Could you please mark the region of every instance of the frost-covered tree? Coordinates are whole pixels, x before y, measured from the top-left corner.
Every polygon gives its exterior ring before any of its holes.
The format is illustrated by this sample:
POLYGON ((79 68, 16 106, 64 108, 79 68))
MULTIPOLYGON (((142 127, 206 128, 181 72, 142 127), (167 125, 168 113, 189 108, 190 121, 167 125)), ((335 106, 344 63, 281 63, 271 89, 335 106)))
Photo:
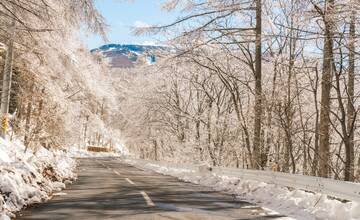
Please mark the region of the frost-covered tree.
MULTIPOLYGON (((356 52, 359 2, 355 1, 340 2, 335 0, 323 1, 278 0, 274 1, 228 1, 224 0, 206 1, 169 1, 163 6, 167 11, 178 7, 183 14, 175 21, 167 25, 148 27, 137 29, 137 33, 161 33, 172 36, 168 43, 174 54, 169 54, 167 59, 150 68, 133 70, 138 74, 131 74, 130 87, 123 85, 130 91, 144 95, 124 97, 124 101, 130 104, 131 109, 137 109, 146 118, 136 116, 136 123, 128 122, 122 130, 129 135, 127 140, 135 146, 142 156, 159 159, 197 160, 200 158, 215 165, 234 165, 252 168, 271 169, 285 172, 300 173, 353 181, 359 178, 359 144, 356 139, 358 122, 357 113, 359 109, 356 71, 357 56, 356 52), (132 129, 145 127, 149 126, 147 136, 138 136, 134 139, 131 135, 132 129), (261 5, 262 28, 256 28, 256 9, 261 5), (260 104, 256 90, 261 87, 261 114, 255 114, 260 104), (260 85, 255 87, 258 76, 259 62, 262 66, 260 85), (142 80, 137 78, 142 71, 152 75, 142 80), (257 119, 261 119, 260 133, 256 128, 257 119), (256 139, 260 135, 258 144, 256 139)), ((123 110, 124 115, 128 115, 127 111, 123 110)))
POLYGON ((16 110, 14 125, 15 136, 23 137, 28 147, 36 147, 40 144, 50 147, 59 147, 63 148, 70 145, 78 144, 82 146, 92 144, 114 145, 117 141, 118 134, 111 126, 111 117, 116 106, 113 96, 110 77, 107 67, 98 63, 80 41, 78 30, 84 28, 92 32, 104 35, 106 27, 102 17, 95 8, 93 1, 84 0, 78 1, 54 1, 50 0, 34 1, 8 0, 0 3, 0 42, 6 44, 12 39, 14 43, 14 56, 12 68, 15 75, 11 96, 11 114, 16 110), (10 38, 7 32, 11 21, 15 21, 16 27, 14 33, 14 37, 10 38))

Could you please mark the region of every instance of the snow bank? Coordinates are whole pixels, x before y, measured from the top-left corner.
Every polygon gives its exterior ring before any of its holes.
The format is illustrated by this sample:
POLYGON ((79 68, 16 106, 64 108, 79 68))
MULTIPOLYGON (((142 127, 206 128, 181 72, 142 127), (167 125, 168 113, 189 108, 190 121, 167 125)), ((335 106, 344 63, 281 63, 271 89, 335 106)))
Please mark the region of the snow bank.
POLYGON ((25 146, 19 141, 10 142, 1 138, 0 139, 0 220, 7 219, 11 219, 8 217, 14 217, 14 213, 31 204, 36 203, 43 202, 49 199, 53 191, 59 191, 65 187, 64 181, 73 181, 77 176, 73 172, 76 166, 76 162, 62 151, 49 151, 42 147, 35 153, 28 149, 25 154, 25 146))
POLYGON ((235 195, 241 199, 263 206, 263 207, 299 220, 356 220, 360 219, 360 204, 353 202, 344 203, 334 199, 330 199, 325 195, 312 193, 301 190, 291 190, 287 188, 267 183, 224 176, 217 175, 203 170, 178 167, 170 167, 162 164, 148 163, 145 164, 136 160, 126 159, 125 161, 130 164, 139 168, 152 170, 159 173, 176 177, 184 181, 212 187, 217 190, 225 191, 235 195))

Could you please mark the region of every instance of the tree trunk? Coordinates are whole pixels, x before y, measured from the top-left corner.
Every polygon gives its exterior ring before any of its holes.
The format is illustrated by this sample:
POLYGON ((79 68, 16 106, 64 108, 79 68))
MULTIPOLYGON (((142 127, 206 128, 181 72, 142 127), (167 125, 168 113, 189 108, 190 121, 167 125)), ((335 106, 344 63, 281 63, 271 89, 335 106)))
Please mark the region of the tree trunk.
POLYGON ((154 160, 157 161, 158 159, 158 145, 157 140, 154 139, 153 141, 154 149, 154 160))
POLYGON ((355 118, 354 97, 354 92, 355 70, 355 33, 356 11, 352 9, 351 14, 350 30, 349 49, 348 47, 349 53, 349 60, 348 81, 347 90, 348 94, 347 115, 348 115, 347 119, 348 137, 348 145, 345 150, 346 152, 345 175, 345 181, 354 181, 354 161, 355 157, 354 150, 354 122, 355 118))
POLYGON ((83 136, 85 147, 90 143, 87 143, 87 131, 88 127, 89 115, 87 115, 85 116, 84 131, 84 138, 83 136))
POLYGON ((315 84, 313 87, 314 104, 315 108, 315 121, 314 148, 314 153, 312 162, 311 173, 312 176, 316 176, 318 174, 319 168, 318 170, 319 158, 319 126, 319 120, 320 116, 318 104, 318 84, 319 80, 318 67, 316 66, 315 70, 316 76, 315 80, 315 84))
POLYGON ((209 155, 212 162, 212 165, 214 166, 218 165, 216 163, 216 159, 212 148, 211 145, 212 141, 211 122, 211 115, 212 105, 212 101, 209 101, 208 111, 207 116, 207 122, 206 126, 207 130, 207 146, 209 155))
POLYGON ((25 152, 26 152, 30 142, 29 139, 30 133, 30 126, 32 111, 32 96, 35 85, 33 82, 30 88, 30 97, 27 106, 26 110, 25 123, 24 141, 25 148, 25 152))
POLYGON ((28 103, 27 108, 25 122, 25 134, 24 139, 25 151, 26 153, 29 143, 29 136, 30 122, 31 118, 32 106, 31 99, 28 103))
POLYGON ((262 9, 261 0, 256 0, 256 38, 255 43, 256 45, 255 58, 255 105, 254 110, 255 114, 254 121, 254 138, 253 145, 254 167, 252 168, 258 169, 260 168, 261 160, 261 152, 260 148, 261 142, 261 129, 262 107, 262 71, 261 67, 262 61, 262 50, 261 46, 262 46, 261 40, 262 24, 262 15, 261 17, 262 9))
POLYGON ((333 22, 331 17, 334 5, 334 0, 328 0, 326 5, 324 18, 325 32, 323 59, 323 70, 321 86, 321 102, 319 131, 320 133, 319 156, 319 175, 322 177, 329 177, 330 148, 329 137, 330 133, 329 128, 330 130, 330 95, 332 83, 333 67, 333 26, 333 22))

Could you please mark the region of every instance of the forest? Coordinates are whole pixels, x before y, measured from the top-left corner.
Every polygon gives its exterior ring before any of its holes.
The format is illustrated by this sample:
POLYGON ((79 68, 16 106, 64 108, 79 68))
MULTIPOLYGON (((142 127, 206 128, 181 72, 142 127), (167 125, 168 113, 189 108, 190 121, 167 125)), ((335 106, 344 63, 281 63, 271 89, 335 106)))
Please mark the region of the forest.
POLYGON ((358 18, 359 2, 350 0, 343 1, 333 0, 214 0, 210 1, 184 0, 172 0, 163 5, 164 10, 177 10, 182 12, 182 17, 166 25, 153 25, 134 29, 135 34, 168 36, 168 50, 158 51, 160 60, 156 65, 116 71, 119 76, 119 87, 122 91, 121 108, 122 134, 130 151, 142 158, 187 163, 208 163, 214 166, 221 166, 269 170, 339 179, 349 181, 360 181, 359 117, 359 86, 357 41, 359 37, 358 18))
POLYGON ((90 143, 114 146, 119 140, 118 130, 112 128, 111 122, 108 116, 116 107, 109 71, 107 66, 98 62, 84 44, 79 35, 79 29, 86 33, 95 33, 106 38, 107 26, 102 16, 96 9, 93 1, 85 0, 76 1, 68 0, 1 0, 0 7, 0 69, 2 73, 1 126, 2 136, 8 136, 10 140, 21 140, 27 148, 35 152, 42 147, 52 150, 66 150, 73 146, 77 148, 84 147, 90 143))

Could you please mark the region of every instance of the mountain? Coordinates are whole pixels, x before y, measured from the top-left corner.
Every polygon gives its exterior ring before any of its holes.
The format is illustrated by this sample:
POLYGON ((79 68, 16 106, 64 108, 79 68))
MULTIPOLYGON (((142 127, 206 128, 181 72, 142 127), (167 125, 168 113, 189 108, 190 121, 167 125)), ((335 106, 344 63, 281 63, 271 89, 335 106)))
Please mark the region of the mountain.
POLYGON ((91 53, 99 55, 105 59, 109 64, 113 68, 131 68, 137 65, 147 64, 150 65, 155 63, 157 59, 156 51, 159 51, 167 49, 162 46, 139 45, 133 44, 107 44, 98 48, 92 49, 91 53))

